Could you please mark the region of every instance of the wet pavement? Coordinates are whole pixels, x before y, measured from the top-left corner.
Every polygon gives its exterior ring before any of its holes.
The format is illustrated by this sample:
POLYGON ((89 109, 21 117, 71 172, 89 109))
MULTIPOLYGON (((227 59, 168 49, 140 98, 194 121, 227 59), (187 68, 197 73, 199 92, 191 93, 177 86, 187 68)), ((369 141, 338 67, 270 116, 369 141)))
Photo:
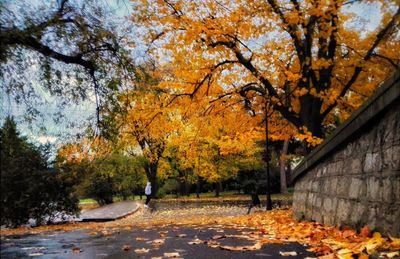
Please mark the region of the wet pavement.
POLYGON ((106 221, 115 220, 124 217, 133 213, 138 210, 140 205, 138 203, 131 201, 123 201, 103 206, 95 209, 84 211, 81 214, 79 218, 75 219, 77 221, 106 221))
POLYGON ((216 225, 218 226, 169 226, 149 228, 138 228, 130 230, 99 231, 99 232, 81 230, 66 232, 61 231, 35 235, 1 237, 1 258, 27 258, 31 257, 50 258, 150 258, 154 257, 165 258, 172 256, 183 258, 260 258, 264 257, 273 258, 281 258, 280 252, 291 252, 296 251, 297 255, 289 258, 295 258, 316 257, 311 253, 306 251, 307 247, 297 243, 277 244, 265 244, 259 250, 249 251, 232 251, 221 249, 221 246, 232 246, 237 247, 254 245, 255 241, 242 237, 251 236, 254 230, 245 228, 237 229, 216 225), (194 240, 196 244, 188 244, 194 240))

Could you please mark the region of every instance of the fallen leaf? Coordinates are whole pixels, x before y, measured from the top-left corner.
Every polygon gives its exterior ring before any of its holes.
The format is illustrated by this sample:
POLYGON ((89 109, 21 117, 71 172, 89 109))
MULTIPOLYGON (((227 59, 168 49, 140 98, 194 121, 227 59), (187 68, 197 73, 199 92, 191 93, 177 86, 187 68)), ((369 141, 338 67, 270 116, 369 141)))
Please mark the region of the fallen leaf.
POLYGON ((160 237, 166 237, 168 233, 168 231, 160 231, 159 233, 160 237))
POLYGON ((134 252, 140 254, 148 253, 150 249, 142 248, 140 249, 135 249, 134 252))
POLYGON ((165 240, 163 239, 156 239, 152 241, 151 240, 151 244, 154 246, 160 246, 164 244, 165 240))
POLYGON ((147 239, 149 238, 139 237, 134 238, 138 241, 146 241, 150 239, 147 239))
POLYGON ((355 231, 350 229, 347 229, 342 232, 342 237, 345 238, 353 237, 357 234, 356 233, 355 231))
POLYGON ((225 238, 227 237, 224 235, 214 235, 211 239, 215 240, 225 238))
POLYGON ((349 249, 345 248, 340 250, 337 252, 340 256, 341 255, 351 253, 353 252, 349 249))
POLYGON ((130 250, 130 246, 128 245, 123 245, 122 250, 125 251, 129 251, 130 250))
POLYGON ((41 256, 45 255, 42 253, 32 253, 27 255, 30 257, 41 256))
POLYGON ((393 258, 398 257, 400 256, 400 252, 398 251, 394 251, 396 252, 384 252, 380 253, 381 256, 389 258, 393 258))
POLYGON ((360 236, 365 238, 367 237, 371 237, 371 232, 370 228, 366 225, 360 230, 360 236))
POLYGON ((297 252, 294 251, 282 252, 280 250, 279 254, 282 256, 297 256, 297 252))
POLYGON ((168 258, 176 258, 180 257, 180 254, 177 252, 173 252, 169 253, 164 253, 164 256, 168 258))
POLYGON ((75 247, 71 250, 75 253, 81 253, 82 251, 80 248, 76 247, 75 247))
POLYGON ((196 244, 201 244, 205 242, 206 241, 203 241, 199 239, 196 239, 190 242, 187 243, 191 245, 196 244))
POLYGON ((332 254, 322 255, 324 256, 319 256, 318 259, 335 259, 336 258, 334 253, 330 253, 332 254))

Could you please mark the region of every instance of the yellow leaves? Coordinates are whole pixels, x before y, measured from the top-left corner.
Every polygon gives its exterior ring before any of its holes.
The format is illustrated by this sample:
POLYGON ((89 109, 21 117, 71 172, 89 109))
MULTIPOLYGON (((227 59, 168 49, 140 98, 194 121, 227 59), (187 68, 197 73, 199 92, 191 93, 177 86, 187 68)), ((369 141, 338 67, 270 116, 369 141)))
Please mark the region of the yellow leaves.
POLYGON ((373 238, 370 238, 364 246, 364 247, 369 255, 375 253, 377 248, 382 246, 382 245, 385 241, 385 239, 383 239, 380 233, 376 232, 375 232, 372 237, 373 238))
POLYGON ((293 251, 285 252, 280 251, 279 254, 282 256, 297 256, 297 252, 293 251))
POLYGON ((285 71, 285 75, 286 75, 288 81, 296 82, 298 80, 302 77, 301 74, 295 73, 290 72, 292 71, 285 71))
POLYGON ((177 252, 172 252, 168 253, 164 253, 164 257, 171 258, 176 258, 180 257, 180 254, 177 252))
POLYGON ((394 251, 396 252, 384 252, 380 254, 382 257, 391 258, 398 258, 400 256, 400 252, 398 251, 394 251))
POLYGON ((151 249, 142 248, 140 249, 135 249, 134 252, 138 254, 144 254, 149 252, 150 250, 151 249))
POLYGON ((297 138, 301 140, 306 141, 309 146, 316 146, 322 143, 323 139, 317 137, 312 135, 312 133, 305 127, 301 127, 300 130, 303 131, 298 133, 294 136, 297 138))

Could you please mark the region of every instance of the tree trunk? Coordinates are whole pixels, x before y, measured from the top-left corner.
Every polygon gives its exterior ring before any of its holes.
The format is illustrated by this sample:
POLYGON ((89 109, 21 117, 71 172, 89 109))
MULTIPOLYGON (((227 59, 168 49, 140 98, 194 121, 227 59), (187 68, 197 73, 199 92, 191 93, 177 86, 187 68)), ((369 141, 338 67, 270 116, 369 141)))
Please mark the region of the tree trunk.
POLYGON ((287 163, 286 158, 288 150, 289 142, 289 138, 285 138, 284 142, 280 157, 280 192, 284 194, 288 193, 287 189, 286 172, 286 165, 287 163))
POLYGON ((201 183, 200 182, 200 178, 198 175, 197 179, 196 188, 196 197, 199 198, 201 197, 199 195, 200 191, 201 183))
POLYGON ((220 192, 221 184, 222 183, 218 182, 216 183, 215 184, 215 197, 220 197, 220 192))
MULTIPOLYGON (((302 125, 306 127, 308 131, 312 133, 313 136, 321 138, 323 137, 322 128, 322 117, 320 113, 322 102, 311 95, 307 94, 300 97, 301 109, 299 114, 301 119, 302 125)), ((307 151, 310 152, 310 150, 307 151)))

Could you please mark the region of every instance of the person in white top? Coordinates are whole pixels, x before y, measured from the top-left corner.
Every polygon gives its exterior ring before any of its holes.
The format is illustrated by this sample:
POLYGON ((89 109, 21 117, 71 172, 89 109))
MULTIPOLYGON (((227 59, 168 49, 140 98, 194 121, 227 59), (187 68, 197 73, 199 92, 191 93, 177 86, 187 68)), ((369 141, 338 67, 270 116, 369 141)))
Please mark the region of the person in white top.
POLYGON ((146 198, 145 207, 148 208, 148 205, 151 199, 151 182, 147 182, 147 184, 145 188, 145 192, 146 198))

